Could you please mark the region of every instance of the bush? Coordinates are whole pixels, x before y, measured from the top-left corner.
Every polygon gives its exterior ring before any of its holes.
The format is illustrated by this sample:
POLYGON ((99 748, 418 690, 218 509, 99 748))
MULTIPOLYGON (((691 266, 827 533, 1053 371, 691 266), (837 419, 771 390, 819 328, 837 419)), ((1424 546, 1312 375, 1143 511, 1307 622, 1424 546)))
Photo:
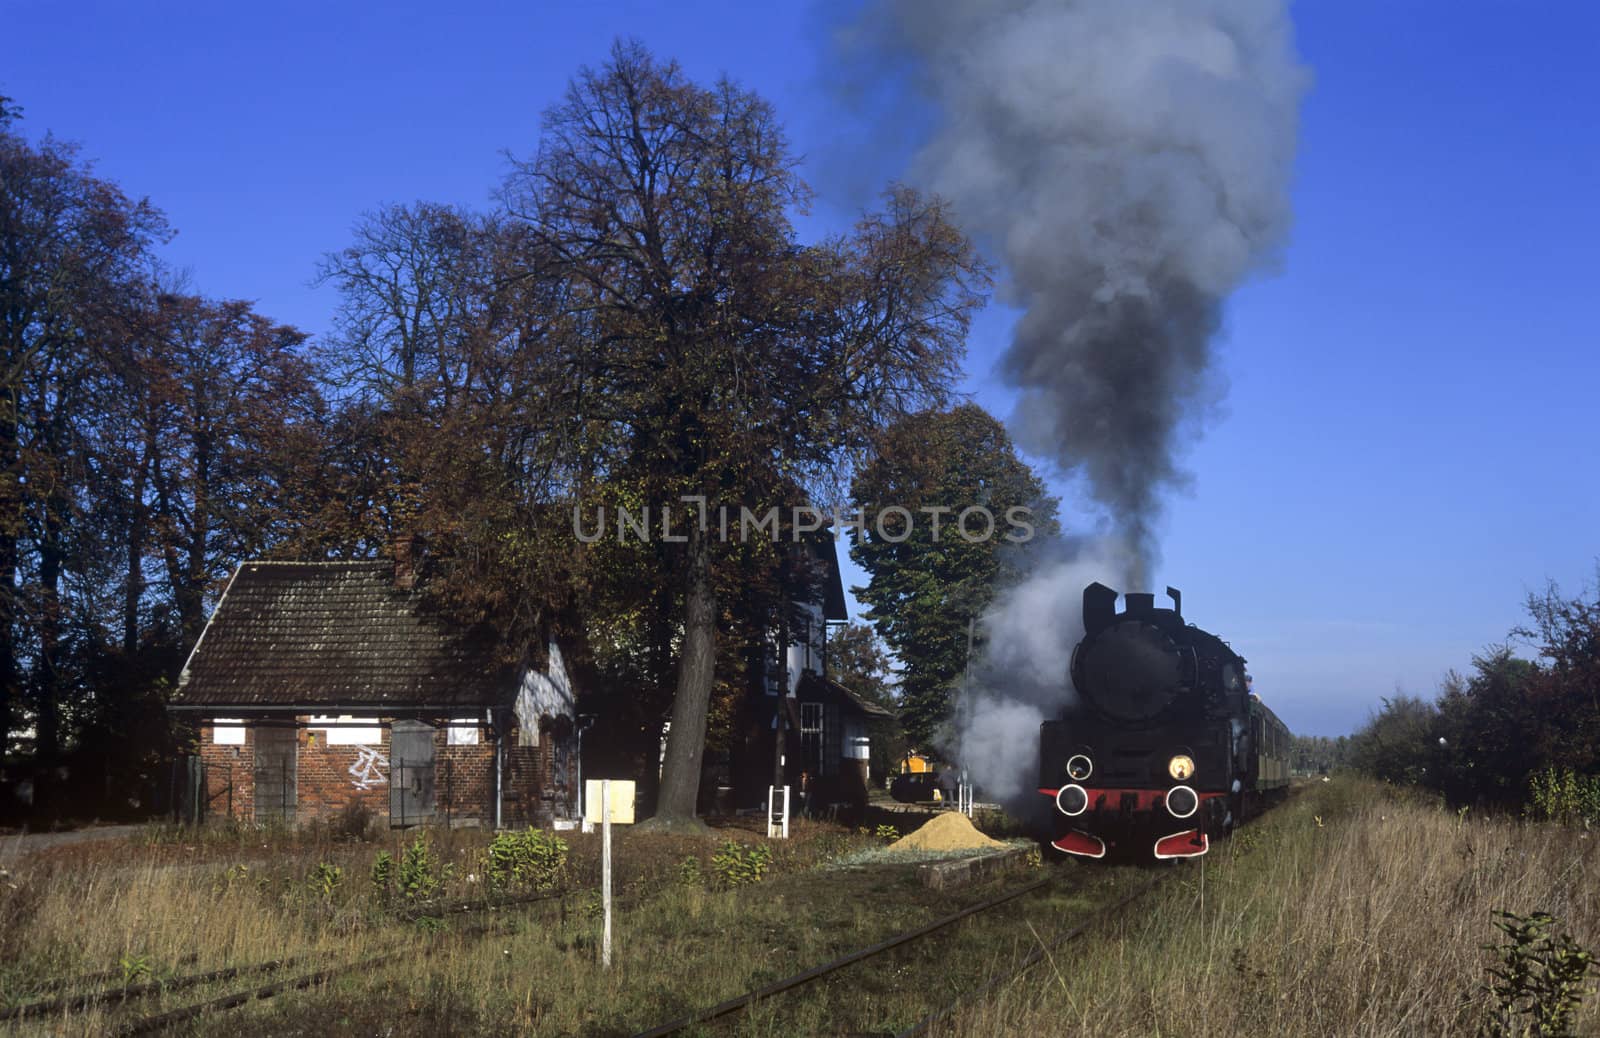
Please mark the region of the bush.
POLYGON ((499 891, 517 887, 545 890, 555 887, 564 876, 569 849, 565 840, 551 832, 531 827, 519 833, 505 832, 497 834, 488 847, 484 869, 492 888, 499 891))
POLYGON ((358 800, 353 800, 346 803, 327 823, 327 830, 330 838, 363 842, 369 839, 375 827, 376 817, 375 812, 364 803, 358 800))
POLYGON ((1551 767, 1532 776, 1529 783, 1530 790, 1529 805, 1533 817, 1566 825, 1580 825, 1587 827, 1600 822, 1600 776, 1584 776, 1569 768, 1561 769, 1551 767))
POLYGON ((684 857, 678 864, 677 869, 678 884, 688 887, 698 887, 703 885, 704 879, 700 859, 692 855, 684 857))
POLYGON ((724 886, 733 887, 761 881, 772 861, 772 852, 765 844, 758 844, 747 847, 733 840, 729 840, 721 846, 712 858, 712 869, 724 886))

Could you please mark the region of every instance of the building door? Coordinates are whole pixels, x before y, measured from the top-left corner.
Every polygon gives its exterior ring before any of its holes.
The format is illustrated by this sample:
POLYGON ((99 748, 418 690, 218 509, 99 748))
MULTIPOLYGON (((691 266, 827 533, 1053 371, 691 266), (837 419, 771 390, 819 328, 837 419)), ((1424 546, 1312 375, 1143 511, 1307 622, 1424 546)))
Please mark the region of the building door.
POLYGON ((294 726, 255 725, 254 730, 254 818, 259 823, 294 824, 297 800, 297 762, 298 732, 294 726))
POLYGON ((402 827, 432 820, 435 812, 435 727, 422 722, 397 720, 392 723, 390 760, 391 770, 390 822, 392 827, 402 827))

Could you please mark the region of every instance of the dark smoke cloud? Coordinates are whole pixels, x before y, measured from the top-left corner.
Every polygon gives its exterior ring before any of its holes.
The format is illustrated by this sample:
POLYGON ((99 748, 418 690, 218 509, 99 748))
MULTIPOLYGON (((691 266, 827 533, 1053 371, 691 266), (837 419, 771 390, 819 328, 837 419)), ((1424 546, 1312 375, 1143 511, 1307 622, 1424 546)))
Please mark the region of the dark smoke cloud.
POLYGON ((885 0, 871 5, 841 38, 849 69, 880 68, 913 82, 934 108, 932 133, 915 161, 913 178, 952 199, 964 225, 1005 265, 1007 300, 1024 311, 999 370, 1020 397, 1011 425, 1022 447, 1082 476, 1132 550, 1129 583, 1141 587, 1155 552, 1152 529, 1165 490, 1183 481, 1179 442, 1222 392, 1210 364, 1223 301, 1248 275, 1274 261, 1290 225, 1289 190, 1299 103, 1309 78, 1294 54, 1291 26, 1283 0, 885 0))

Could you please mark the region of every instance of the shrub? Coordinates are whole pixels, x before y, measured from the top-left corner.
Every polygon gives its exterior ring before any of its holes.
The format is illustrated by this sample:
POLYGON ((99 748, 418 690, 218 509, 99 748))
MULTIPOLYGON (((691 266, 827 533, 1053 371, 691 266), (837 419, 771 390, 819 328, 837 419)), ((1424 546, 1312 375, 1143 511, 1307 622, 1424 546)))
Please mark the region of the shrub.
POLYGON ((1555 1038, 1571 1034, 1572 1020, 1582 1001, 1585 978, 1595 959, 1565 932, 1552 937, 1553 917, 1543 912, 1524 916, 1497 910, 1495 925, 1507 938, 1502 944, 1484 946, 1498 957, 1499 965, 1489 971, 1494 979, 1488 986, 1497 1009, 1485 1023, 1484 1032, 1495 1037, 1533 1034, 1555 1038))
POLYGON ((346 803, 335 816, 330 819, 327 824, 328 833, 332 838, 356 841, 366 841, 372 832, 376 818, 375 812, 364 803, 358 800, 353 800, 346 803))
POLYGON ((1557 822, 1561 824, 1590 826, 1600 822, 1600 776, 1584 776, 1569 768, 1559 769, 1551 767, 1531 777, 1529 807, 1535 818, 1557 822))
POLYGON ((772 861, 772 852, 765 844, 758 844, 747 847, 732 839, 722 845, 712 857, 712 869, 724 886, 734 887, 761 881, 772 861))
POLYGON ((491 885, 497 892, 514 886, 543 890, 554 888, 564 875, 569 848, 565 840, 553 833, 531 827, 519 833, 507 832, 497 834, 488 847, 484 869, 491 885))

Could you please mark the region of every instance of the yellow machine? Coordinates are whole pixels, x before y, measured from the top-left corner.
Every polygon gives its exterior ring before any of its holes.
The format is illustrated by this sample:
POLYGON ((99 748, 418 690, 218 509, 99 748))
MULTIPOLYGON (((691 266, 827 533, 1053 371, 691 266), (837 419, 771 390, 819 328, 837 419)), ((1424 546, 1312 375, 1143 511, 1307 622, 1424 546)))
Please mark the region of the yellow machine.
POLYGON ((894 800, 904 803, 942 803, 944 799, 940 782, 940 775, 936 761, 928 755, 912 751, 900 760, 899 773, 890 785, 890 794, 894 800))

